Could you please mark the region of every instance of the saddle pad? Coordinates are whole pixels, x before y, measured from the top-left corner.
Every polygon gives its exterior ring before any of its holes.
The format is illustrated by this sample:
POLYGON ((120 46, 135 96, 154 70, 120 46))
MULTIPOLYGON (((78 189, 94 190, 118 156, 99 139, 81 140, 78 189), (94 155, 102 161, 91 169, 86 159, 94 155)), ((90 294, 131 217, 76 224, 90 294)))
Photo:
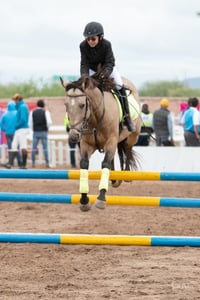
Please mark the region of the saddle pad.
MULTIPOLYGON (((130 114, 132 120, 136 119, 139 116, 140 112, 140 105, 136 100, 132 94, 127 90, 126 91, 126 92, 128 99, 130 114)), ((120 122, 122 121, 123 117, 123 113, 121 105, 119 98, 117 94, 113 92, 113 94, 119 106, 120 116, 120 122)))

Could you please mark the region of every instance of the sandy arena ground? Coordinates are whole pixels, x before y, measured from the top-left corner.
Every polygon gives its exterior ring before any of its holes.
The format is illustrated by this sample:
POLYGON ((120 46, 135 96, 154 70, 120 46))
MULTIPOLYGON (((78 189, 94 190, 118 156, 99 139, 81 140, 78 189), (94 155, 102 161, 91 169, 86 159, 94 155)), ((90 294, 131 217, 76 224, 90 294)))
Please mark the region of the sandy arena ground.
MULTIPOLYGON (((198 248, 192 248, 125 246, 74 245, 32 244, 11 244, 0 244, 0 299, 32 300, 39 299, 69 299, 82 300, 89 299, 93 300, 108 299, 136 299, 140 300, 147 299, 180 300, 187 299, 200 299, 199 275, 200 259, 200 253, 198 248)), ((80 211, 78 205, 58 204, 8 203, 1 203, 1 219, 0 232, 64 233, 154 235, 177 235, 200 236, 200 230, 199 223, 200 213, 199 209, 174 208, 121 206, 109 206, 103 211, 93 207, 91 211, 84 213, 80 211)), ((170 197, 199 197, 200 188, 198 183, 154 182, 139 182, 125 183, 117 189, 110 187, 108 194, 132 195, 170 197)), ((78 181, 46 180, 11 180, 1 179, 1 192, 50 193, 78 193, 79 187, 78 181)), ((90 181, 90 194, 97 194, 98 188, 98 181, 90 181)))
MULTIPOLYGON (((38 299, 47 300, 51 299, 98 300, 104 299, 123 300, 135 299, 140 300, 193 300, 200 299, 200 281, 199 277, 200 259, 200 252, 198 248, 193 248, 122 246, 26 244, 9 244, 0 244, 0 299, 7 300, 34 300, 38 299)), ((66 233, 105 234, 156 235, 200 236, 200 209, 150 207, 108 206, 104 211, 93 208, 90 212, 84 213, 80 211, 78 205, 56 204, 9 203, 0 203, 1 211, 0 232, 66 233)), ((200 193, 199 183, 176 182, 138 182, 124 183, 117 189, 110 187, 108 194, 171 197, 199 197, 200 193)), ((79 181, 43 180, 11 180, 1 179, 0 192, 47 193, 62 193, 75 194, 79 193, 79 181)), ((52 114, 54 125, 63 125, 64 113, 64 99, 56 101, 47 100, 47 104, 52 114)), ((98 194, 98 181, 90 181, 90 194, 98 194)), ((152 109, 160 106, 158 101, 149 102, 152 109)), ((178 112, 178 102, 173 101, 174 111, 178 112)), ((173 109, 172 102, 170 108, 173 109)))

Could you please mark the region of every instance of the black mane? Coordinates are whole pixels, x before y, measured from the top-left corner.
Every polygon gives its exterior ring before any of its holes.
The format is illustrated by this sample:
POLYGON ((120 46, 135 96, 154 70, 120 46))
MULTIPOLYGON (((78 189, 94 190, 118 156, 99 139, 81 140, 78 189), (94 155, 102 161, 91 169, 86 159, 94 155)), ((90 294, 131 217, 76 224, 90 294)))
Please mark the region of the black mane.
POLYGON ((94 80, 96 84, 97 87, 102 91, 112 91, 110 90, 115 89, 115 85, 114 80, 113 78, 107 77, 101 78, 98 73, 95 73, 95 74, 91 76, 94 80))
POLYGON ((66 86, 66 91, 69 91, 70 89, 74 89, 74 90, 78 88, 79 89, 83 92, 82 86, 83 80, 82 82, 82 78, 81 76, 78 80, 71 82, 66 86))
POLYGON ((86 82, 90 80, 92 83, 94 87, 98 87, 101 91, 110 91, 115 89, 115 85, 114 80, 115 79, 106 77, 103 78, 100 76, 101 72, 98 72, 91 76, 87 75, 83 75, 77 80, 69 83, 66 88, 66 91, 70 91, 68 90, 73 89, 75 90, 77 88, 81 90, 83 93, 83 90, 82 85, 86 83, 86 82))

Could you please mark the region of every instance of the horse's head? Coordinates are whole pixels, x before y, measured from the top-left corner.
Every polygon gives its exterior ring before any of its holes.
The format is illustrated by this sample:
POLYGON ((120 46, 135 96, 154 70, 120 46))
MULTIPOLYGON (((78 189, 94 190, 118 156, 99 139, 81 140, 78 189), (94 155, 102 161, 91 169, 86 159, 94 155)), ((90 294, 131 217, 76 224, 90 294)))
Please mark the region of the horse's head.
POLYGON ((86 90, 89 86, 84 84, 83 83, 80 79, 78 81, 70 82, 64 82, 62 78, 61 77, 61 82, 66 92, 66 102, 65 100, 66 111, 68 114, 69 122, 70 126, 69 136, 69 140, 76 143, 80 142, 81 136, 84 130, 87 128, 88 122, 90 115, 90 105, 88 97, 86 90))

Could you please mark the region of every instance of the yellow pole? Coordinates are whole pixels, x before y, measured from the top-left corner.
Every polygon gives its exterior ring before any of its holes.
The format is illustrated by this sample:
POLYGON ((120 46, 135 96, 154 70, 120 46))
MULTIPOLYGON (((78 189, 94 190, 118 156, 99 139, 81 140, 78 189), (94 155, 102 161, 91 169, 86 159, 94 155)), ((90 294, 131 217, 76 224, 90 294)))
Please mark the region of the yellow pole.
POLYGON ((60 239, 60 243, 63 244, 83 244, 110 245, 130 245, 147 246, 151 246, 151 237, 145 236, 117 235, 87 235, 81 234, 83 235, 78 235, 73 234, 69 235, 61 234, 60 239))
MULTIPOLYGON (((110 171, 109 180, 125 180, 129 181, 133 180, 156 181, 160 180, 160 172, 155 172, 135 171, 110 171)), ((101 178, 101 172, 103 171, 89 171, 89 179, 98 180, 101 178)), ((69 173, 69 179, 79 179, 80 177, 80 171, 78 170, 70 170, 69 173)))

